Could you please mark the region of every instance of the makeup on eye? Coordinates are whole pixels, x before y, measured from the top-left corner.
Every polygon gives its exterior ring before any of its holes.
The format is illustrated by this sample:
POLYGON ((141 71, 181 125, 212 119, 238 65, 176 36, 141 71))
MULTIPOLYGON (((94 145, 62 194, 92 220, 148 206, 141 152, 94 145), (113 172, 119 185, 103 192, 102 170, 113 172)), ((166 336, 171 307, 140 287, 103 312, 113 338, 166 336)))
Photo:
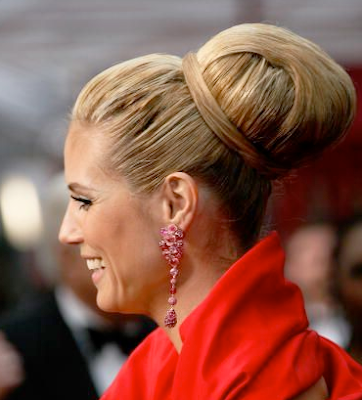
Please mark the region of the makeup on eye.
POLYGON ((82 197, 76 197, 78 196, 71 195, 70 197, 77 202, 81 204, 80 205, 79 209, 83 209, 88 210, 91 205, 92 205, 92 201, 86 198, 82 197))

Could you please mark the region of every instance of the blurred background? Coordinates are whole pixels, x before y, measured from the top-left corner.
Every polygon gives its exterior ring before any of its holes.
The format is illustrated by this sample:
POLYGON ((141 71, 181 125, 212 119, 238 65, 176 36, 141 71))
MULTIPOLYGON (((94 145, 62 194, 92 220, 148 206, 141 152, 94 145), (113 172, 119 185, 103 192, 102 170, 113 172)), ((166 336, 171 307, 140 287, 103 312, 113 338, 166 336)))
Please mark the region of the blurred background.
MULTIPOLYGON (((172 53, 181 56, 190 50, 195 50, 212 35, 232 25, 247 22, 268 22, 289 28, 319 44, 346 68, 355 82, 360 99, 362 95, 362 0, 356 0, 99 0, 0 0, 0 186, 0 313, 7 311, 29 294, 40 292, 47 287, 49 259, 44 238, 44 215, 42 202, 47 193, 49 180, 62 169, 62 149, 67 127, 67 116, 78 92, 90 77, 110 65, 141 55, 154 52, 172 53)), ((362 208, 362 113, 360 100, 358 114, 350 134, 342 145, 278 186, 271 205, 271 224, 280 231, 287 247, 290 237, 306 224, 319 221, 327 224, 352 216, 362 208)), ((305 257, 308 268, 301 266, 297 271, 322 271, 318 279, 326 282, 329 269, 313 265, 320 255, 305 257)), ((334 241, 321 241, 317 248, 329 253, 323 256, 329 263, 334 241)), ((290 246, 290 257, 303 254, 301 247, 290 246)), ((305 278, 291 272, 290 276, 303 286, 305 278)), ((312 246, 307 244, 303 249, 311 250, 312 246)))

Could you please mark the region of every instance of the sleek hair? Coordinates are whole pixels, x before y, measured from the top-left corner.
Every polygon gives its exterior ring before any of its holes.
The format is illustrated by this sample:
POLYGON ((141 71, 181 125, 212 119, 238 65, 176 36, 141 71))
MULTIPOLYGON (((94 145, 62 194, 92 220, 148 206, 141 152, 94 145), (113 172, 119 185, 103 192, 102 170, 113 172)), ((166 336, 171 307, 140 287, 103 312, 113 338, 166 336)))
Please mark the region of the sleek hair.
POLYGON ((178 171, 186 172, 211 190, 219 201, 221 212, 244 248, 250 247, 258 237, 273 182, 341 139, 352 122, 355 110, 355 90, 349 75, 315 44, 283 28, 265 24, 243 24, 228 29, 215 36, 199 49, 196 55, 189 54, 183 59, 169 55, 152 54, 115 65, 96 76, 82 90, 74 106, 72 119, 98 128, 99 133, 109 138, 107 152, 104 156, 104 167, 124 177, 135 191, 149 193, 158 188, 168 174, 178 171))

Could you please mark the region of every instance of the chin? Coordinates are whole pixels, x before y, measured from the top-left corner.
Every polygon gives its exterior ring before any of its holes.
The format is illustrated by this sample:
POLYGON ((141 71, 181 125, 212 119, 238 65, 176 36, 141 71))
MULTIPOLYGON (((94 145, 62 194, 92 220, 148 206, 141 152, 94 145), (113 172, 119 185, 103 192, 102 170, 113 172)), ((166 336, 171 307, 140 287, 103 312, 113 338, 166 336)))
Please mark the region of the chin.
POLYGON ((135 314, 147 315, 149 313, 138 303, 140 302, 130 301, 123 296, 111 296, 110 292, 101 290, 98 289, 96 301, 98 308, 105 312, 110 313, 135 314))
POLYGON ((120 312, 118 308, 114 302, 111 299, 102 297, 98 292, 96 301, 97 305, 102 311, 111 313, 120 312))

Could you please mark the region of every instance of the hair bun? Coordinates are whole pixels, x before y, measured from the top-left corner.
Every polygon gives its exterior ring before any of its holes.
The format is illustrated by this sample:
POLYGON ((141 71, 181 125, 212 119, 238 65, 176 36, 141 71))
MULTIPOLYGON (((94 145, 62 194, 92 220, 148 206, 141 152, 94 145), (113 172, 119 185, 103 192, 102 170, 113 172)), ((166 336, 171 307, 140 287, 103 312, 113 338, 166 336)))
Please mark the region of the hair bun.
POLYGON ((196 55, 188 54, 183 58, 183 68, 185 79, 193 99, 202 117, 211 130, 229 147, 241 154, 246 163, 270 179, 274 179, 285 175, 342 138, 353 120, 356 98, 354 86, 348 74, 320 48, 311 42, 283 28, 264 24, 243 24, 226 30, 215 36, 202 47, 196 55))
POLYGON ((236 125, 233 124, 225 114, 211 93, 203 79, 197 59, 196 54, 189 53, 183 58, 182 63, 185 79, 191 95, 200 114, 207 125, 219 138, 223 142, 231 149, 239 153, 244 159, 247 164, 254 168, 258 168, 262 162, 264 169, 263 174, 272 179, 277 177, 285 172, 285 168, 281 167, 267 156, 256 149, 252 142, 247 139, 246 135, 239 131, 236 125))

